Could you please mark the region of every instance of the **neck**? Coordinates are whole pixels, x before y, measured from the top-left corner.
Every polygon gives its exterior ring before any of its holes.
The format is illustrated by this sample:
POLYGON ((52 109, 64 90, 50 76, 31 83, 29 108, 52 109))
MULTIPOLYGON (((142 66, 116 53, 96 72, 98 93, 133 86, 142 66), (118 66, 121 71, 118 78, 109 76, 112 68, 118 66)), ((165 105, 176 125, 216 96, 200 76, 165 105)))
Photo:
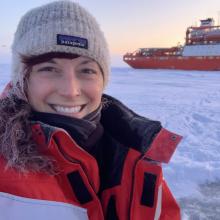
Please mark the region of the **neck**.
POLYGON ((57 127, 61 128, 67 131, 72 138, 76 141, 78 145, 88 151, 92 150, 91 149, 101 137, 103 132, 103 129, 100 123, 101 113, 101 106, 99 106, 96 110, 90 113, 83 118, 82 119, 74 118, 67 116, 51 113, 49 113, 33 111, 32 112, 31 120, 34 121, 40 121, 46 124, 57 127))

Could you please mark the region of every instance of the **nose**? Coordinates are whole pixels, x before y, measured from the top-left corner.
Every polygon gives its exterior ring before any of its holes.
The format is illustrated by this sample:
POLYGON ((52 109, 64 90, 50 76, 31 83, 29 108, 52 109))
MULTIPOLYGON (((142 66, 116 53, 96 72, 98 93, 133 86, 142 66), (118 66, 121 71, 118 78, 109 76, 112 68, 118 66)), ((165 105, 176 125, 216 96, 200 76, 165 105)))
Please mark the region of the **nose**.
POLYGON ((72 98, 80 95, 81 93, 81 85, 80 81, 76 76, 75 72, 73 71, 69 71, 68 74, 67 72, 63 78, 62 82, 60 82, 60 88, 59 92, 61 96, 68 98, 72 98))

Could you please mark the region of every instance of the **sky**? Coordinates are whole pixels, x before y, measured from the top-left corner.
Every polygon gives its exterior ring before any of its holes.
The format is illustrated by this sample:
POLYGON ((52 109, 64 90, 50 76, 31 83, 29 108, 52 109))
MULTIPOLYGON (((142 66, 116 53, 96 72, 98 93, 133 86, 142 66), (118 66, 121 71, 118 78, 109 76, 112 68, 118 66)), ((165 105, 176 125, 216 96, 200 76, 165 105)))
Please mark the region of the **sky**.
MULTIPOLYGON (((175 46, 179 43, 184 44, 185 33, 187 26, 199 25, 199 20, 211 17, 215 19, 217 25, 220 20, 220 0, 132 0, 113 0, 109 1, 103 0, 75 0, 90 11, 97 19, 108 41, 112 59, 112 66, 128 66, 122 62, 123 53, 132 52, 141 47, 164 47, 175 46)), ((0 34, 0 63, 10 63, 11 55, 10 48, 13 40, 13 36, 19 21, 22 15, 32 8, 53 1, 51 0, 21 0, 17 1, 13 0, 1 1, 0 14, 0 25, 1 29, 0 34)))

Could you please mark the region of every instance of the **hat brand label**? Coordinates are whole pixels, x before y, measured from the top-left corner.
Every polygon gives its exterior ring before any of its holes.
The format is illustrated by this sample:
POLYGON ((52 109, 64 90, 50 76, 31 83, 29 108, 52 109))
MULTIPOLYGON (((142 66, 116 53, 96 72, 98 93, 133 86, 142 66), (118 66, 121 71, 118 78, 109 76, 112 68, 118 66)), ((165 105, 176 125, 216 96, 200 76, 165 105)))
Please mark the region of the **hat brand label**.
POLYGON ((88 49, 88 40, 84 38, 76 37, 78 36, 73 36, 57 34, 57 45, 63 45, 67 46, 76 47, 87 49, 88 49))

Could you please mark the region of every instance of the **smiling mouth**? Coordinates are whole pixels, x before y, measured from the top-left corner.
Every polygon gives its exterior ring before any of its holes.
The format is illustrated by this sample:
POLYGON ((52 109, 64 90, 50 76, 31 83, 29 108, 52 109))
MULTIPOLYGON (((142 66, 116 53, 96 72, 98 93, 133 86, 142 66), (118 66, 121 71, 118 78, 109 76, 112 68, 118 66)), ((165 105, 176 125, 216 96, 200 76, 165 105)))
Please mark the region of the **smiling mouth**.
POLYGON ((85 106, 86 105, 79 105, 70 107, 59 105, 50 104, 50 105, 54 111, 55 110, 57 113, 66 114, 75 114, 80 112, 85 106))

